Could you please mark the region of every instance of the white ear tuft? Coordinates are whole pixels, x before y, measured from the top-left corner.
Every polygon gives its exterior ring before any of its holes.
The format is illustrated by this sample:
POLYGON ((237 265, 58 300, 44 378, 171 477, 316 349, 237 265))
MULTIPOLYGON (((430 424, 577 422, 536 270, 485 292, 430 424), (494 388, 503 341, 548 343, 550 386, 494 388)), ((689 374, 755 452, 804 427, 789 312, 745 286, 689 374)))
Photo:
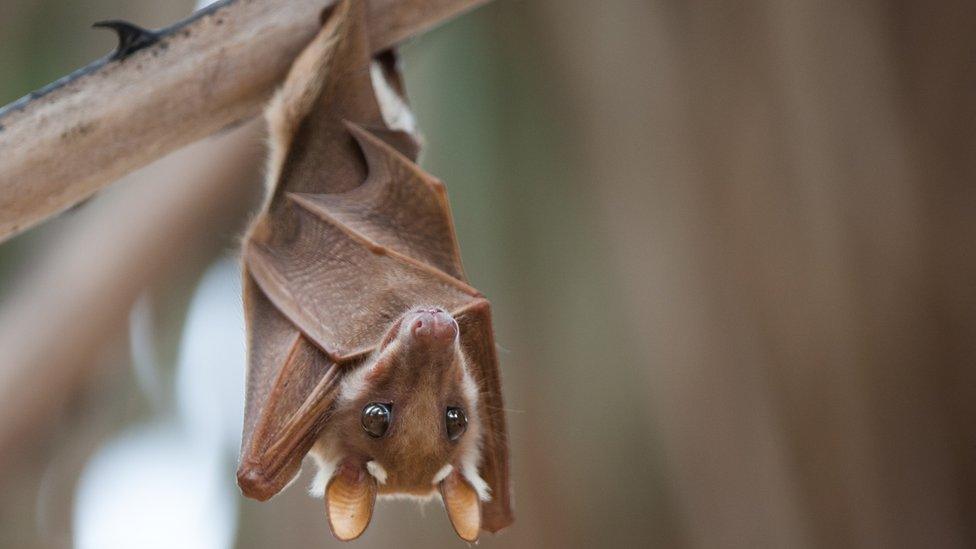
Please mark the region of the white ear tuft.
POLYGON ((325 488, 332 475, 333 470, 328 470, 320 467, 316 473, 309 487, 308 491, 310 496, 318 498, 324 497, 325 488))
POLYGON ((385 469, 378 462, 374 461, 370 461, 366 463, 366 468, 369 474, 373 476, 380 484, 385 484, 387 480, 387 473, 385 469))
POLYGON ((439 471, 434 474, 432 481, 432 485, 437 485, 447 477, 453 470, 453 465, 449 464, 445 464, 439 471))
POLYGON ((329 481, 335 472, 339 459, 335 452, 334 446, 327 445, 323 447, 317 448, 308 454, 313 458, 318 469, 309 487, 308 491, 311 496, 317 498, 324 497, 325 489, 329 481))
POLYGON ((393 88, 387 80, 379 63, 374 61, 370 66, 370 75, 377 101, 380 107, 382 116, 386 125, 392 129, 404 131, 412 135, 417 134, 417 125, 413 114, 402 97, 393 88))
POLYGON ((481 501, 491 501, 491 491, 489 485, 479 476, 476 467, 464 466, 461 472, 463 476, 474 489, 481 501))

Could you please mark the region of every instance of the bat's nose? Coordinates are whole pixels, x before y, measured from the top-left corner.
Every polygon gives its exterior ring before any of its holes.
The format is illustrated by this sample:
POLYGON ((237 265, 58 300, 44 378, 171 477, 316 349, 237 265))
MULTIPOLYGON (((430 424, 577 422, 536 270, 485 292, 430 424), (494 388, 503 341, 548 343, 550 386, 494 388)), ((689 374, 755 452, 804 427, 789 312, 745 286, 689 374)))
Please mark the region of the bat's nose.
POLYGON ((417 311, 411 322, 411 333, 417 340, 429 343, 452 343, 458 332, 457 322, 447 313, 440 309, 432 308, 417 311))

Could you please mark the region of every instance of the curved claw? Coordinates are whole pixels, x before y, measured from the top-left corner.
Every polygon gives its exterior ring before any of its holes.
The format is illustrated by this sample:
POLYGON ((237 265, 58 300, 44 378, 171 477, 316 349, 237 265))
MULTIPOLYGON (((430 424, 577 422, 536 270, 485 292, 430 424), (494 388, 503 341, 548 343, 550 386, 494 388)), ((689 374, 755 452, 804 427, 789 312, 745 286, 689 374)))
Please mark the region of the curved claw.
POLYGON ((111 59, 115 60, 119 59, 123 59, 135 52, 151 45, 158 41, 159 37, 157 33, 128 22, 120 20, 110 20, 93 23, 93 28, 107 28, 113 30, 116 34, 118 39, 118 43, 116 48, 111 55, 111 59))

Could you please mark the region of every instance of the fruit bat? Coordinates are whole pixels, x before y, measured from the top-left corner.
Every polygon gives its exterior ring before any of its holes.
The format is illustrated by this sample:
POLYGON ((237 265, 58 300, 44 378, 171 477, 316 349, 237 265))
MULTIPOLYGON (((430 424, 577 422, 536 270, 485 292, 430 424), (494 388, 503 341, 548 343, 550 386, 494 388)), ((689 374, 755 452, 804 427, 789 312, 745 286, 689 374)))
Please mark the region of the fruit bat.
POLYGON ((343 1, 327 14, 321 32, 295 61, 285 81, 266 111, 271 139, 267 200, 243 239, 243 279, 248 348, 247 394, 238 483, 245 495, 262 501, 274 496, 297 476, 307 453, 319 468, 312 492, 323 494, 330 529, 341 540, 356 539, 369 524, 377 496, 440 497, 457 534, 466 541, 476 540, 482 528, 494 533, 512 523, 505 422, 489 302, 466 282, 444 185, 414 164, 419 145, 405 128, 401 84, 391 55, 370 59, 362 1, 343 1))

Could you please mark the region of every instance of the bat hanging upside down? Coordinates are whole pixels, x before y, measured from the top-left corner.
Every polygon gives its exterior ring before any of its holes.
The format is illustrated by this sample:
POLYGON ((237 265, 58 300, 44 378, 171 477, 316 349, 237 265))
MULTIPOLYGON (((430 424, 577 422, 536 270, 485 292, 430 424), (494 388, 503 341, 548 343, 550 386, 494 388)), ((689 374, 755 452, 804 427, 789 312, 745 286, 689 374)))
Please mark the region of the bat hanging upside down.
POLYGON ((361 535, 370 522, 377 494, 442 499, 458 536, 474 542, 482 528, 495 533, 512 522, 505 423, 489 304, 465 279, 444 186, 414 164, 418 150, 392 53, 371 60, 362 1, 341 1, 328 16, 322 31, 296 60, 284 84, 266 111, 272 143, 268 198, 244 241, 244 295, 249 357, 245 421, 238 480, 245 495, 266 501, 296 478, 307 453, 320 467, 311 492, 324 496, 329 525, 337 538, 348 541, 361 535))

